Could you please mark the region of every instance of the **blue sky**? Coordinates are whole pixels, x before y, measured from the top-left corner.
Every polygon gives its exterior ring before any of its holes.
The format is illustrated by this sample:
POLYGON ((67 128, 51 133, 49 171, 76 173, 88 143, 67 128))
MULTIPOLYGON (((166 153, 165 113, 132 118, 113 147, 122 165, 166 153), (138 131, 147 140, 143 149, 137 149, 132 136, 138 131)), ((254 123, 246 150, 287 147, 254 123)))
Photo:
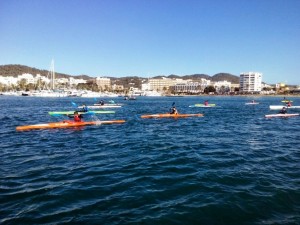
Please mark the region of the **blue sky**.
POLYGON ((13 64, 20 64, 42 69, 49 69, 51 60, 55 59, 55 71, 72 75, 86 74, 92 76, 113 76, 117 77, 130 76, 148 77, 173 74, 182 75, 201 73, 207 74, 211 76, 220 72, 227 72, 238 76, 242 72, 254 71, 263 73, 263 81, 269 83, 284 82, 288 84, 300 84, 300 0, 162 0, 8 0, 0 0, 0 65, 13 64))

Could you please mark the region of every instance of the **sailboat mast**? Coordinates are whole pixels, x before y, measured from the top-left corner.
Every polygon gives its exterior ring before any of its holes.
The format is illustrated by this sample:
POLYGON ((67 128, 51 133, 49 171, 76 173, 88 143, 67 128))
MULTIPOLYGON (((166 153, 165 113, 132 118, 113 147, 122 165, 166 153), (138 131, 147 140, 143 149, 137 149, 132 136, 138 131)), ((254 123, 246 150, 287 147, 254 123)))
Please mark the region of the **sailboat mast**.
POLYGON ((54 61, 52 58, 51 69, 51 89, 54 90, 55 90, 55 73, 54 70, 55 72, 54 67, 54 61))

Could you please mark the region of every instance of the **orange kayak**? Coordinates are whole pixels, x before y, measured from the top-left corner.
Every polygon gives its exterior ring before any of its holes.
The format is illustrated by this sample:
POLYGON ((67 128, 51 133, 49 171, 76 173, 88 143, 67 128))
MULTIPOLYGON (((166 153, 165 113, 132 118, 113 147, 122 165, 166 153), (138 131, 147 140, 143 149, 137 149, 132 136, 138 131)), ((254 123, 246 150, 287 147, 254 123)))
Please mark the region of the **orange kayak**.
POLYGON ((167 113, 165 114, 158 114, 146 115, 142 115, 141 118, 177 118, 192 117, 201 117, 204 115, 202 114, 171 114, 167 113))
POLYGON ((82 126, 91 125, 111 124, 125 123, 125 120, 120 120, 102 121, 93 121, 83 122, 79 122, 69 121, 67 120, 65 121, 50 123, 43 124, 29 125, 15 127, 17 131, 21 131, 35 129, 42 129, 59 128, 78 127, 82 126))

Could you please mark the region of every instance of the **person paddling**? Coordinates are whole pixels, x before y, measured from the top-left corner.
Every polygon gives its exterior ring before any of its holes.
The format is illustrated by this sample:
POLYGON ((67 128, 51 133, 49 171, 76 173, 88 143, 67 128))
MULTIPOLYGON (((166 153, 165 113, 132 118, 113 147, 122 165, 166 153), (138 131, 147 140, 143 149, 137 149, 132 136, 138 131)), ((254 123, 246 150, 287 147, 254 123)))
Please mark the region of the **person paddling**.
POLYGON ((82 109, 78 111, 81 112, 88 112, 88 108, 84 103, 82 106, 82 109))
POLYGON ((78 111, 75 111, 73 115, 66 115, 70 118, 73 118, 74 120, 74 122, 82 122, 82 118, 83 118, 82 114, 79 114, 78 111))
POLYGON ((286 107, 283 107, 280 111, 279 113, 282 114, 286 114, 287 112, 287 111, 286 107))
POLYGON ((172 106, 171 111, 170 109, 170 114, 178 114, 178 112, 175 106, 172 106))
POLYGON ((205 106, 208 106, 209 104, 207 99, 204 103, 205 106))
POLYGON ((286 105, 287 107, 291 107, 292 105, 291 101, 289 101, 286 105))
POLYGON ((98 104, 103 105, 104 105, 104 100, 100 100, 98 104))

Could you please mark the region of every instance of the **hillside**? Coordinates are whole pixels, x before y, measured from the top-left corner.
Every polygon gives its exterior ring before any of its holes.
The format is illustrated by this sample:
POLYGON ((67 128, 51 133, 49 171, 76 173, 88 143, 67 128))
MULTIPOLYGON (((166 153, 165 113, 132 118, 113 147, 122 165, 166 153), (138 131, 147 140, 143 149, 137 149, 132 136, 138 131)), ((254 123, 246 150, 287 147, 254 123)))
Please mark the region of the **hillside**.
MULTIPOLYGON (((49 72, 48 70, 42 70, 32 67, 30 67, 22 65, 14 65, 10 64, 12 65, 1 65, 0 68, 0 76, 10 76, 17 77, 17 76, 22 74, 27 73, 34 75, 39 74, 43 76, 47 76, 49 72)), ((81 75, 75 76, 61 73, 55 72, 56 77, 59 78, 67 78, 72 77, 80 79, 84 79, 86 80, 91 79, 93 78, 86 75, 81 75)))
MULTIPOLYGON (((199 74, 185 75, 181 76, 173 74, 166 76, 162 75, 153 77, 154 78, 159 78, 163 77, 183 79, 191 79, 196 81, 202 78, 210 80, 215 82, 218 81, 222 81, 226 80, 232 83, 239 83, 239 77, 228 73, 219 73, 211 76, 204 74, 199 74)), ((32 67, 21 65, 0 65, 0 76, 12 76, 16 77, 19 75, 26 73, 32 74, 34 75, 39 74, 43 76, 47 76, 49 72, 46 70, 42 70, 32 67)), ((122 84, 126 86, 131 83, 135 83, 134 87, 140 85, 140 84, 144 78, 140 77, 133 77, 127 76, 129 77, 123 77, 119 78, 111 77, 112 81, 117 84, 122 84)), ((88 80, 94 78, 87 75, 71 75, 55 72, 57 78, 67 78, 71 77, 88 80)))
POLYGON ((211 76, 204 74, 182 75, 184 76, 174 75, 174 74, 167 76, 157 76, 153 78, 157 78, 165 77, 170 78, 175 78, 182 79, 187 80, 185 79, 199 80, 202 78, 213 81, 214 82, 227 80, 226 81, 233 83, 239 83, 239 77, 231 74, 229 73, 219 73, 212 76, 211 76))

